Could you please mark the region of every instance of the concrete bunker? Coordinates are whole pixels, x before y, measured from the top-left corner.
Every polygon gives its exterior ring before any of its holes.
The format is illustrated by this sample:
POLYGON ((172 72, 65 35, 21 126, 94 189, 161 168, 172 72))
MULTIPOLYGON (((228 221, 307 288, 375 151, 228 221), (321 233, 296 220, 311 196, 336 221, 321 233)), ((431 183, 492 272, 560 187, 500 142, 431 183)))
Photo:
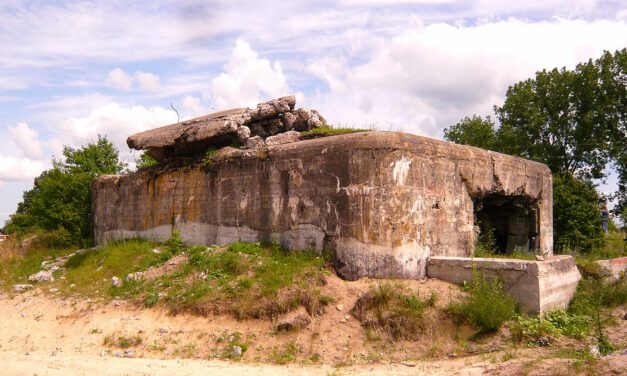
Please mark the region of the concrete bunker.
POLYGON ((539 237, 540 233, 538 205, 537 201, 524 195, 506 195, 498 193, 490 193, 473 200, 475 220, 480 239, 494 244, 496 253, 503 254, 511 254, 516 251, 520 252, 533 253, 539 248, 539 237))
MULTIPOLYGON (((156 241, 166 241, 176 229, 187 243, 204 245, 265 241, 275 242, 290 250, 310 249, 331 254, 337 275, 352 281, 362 277, 419 279, 426 277, 428 264, 438 278, 457 282, 470 276, 479 228, 494 232, 500 253, 509 253, 521 248, 548 259, 552 254, 552 175, 547 166, 533 161, 405 133, 373 131, 335 135, 314 132, 302 133, 327 124, 316 110, 295 109, 295 97, 285 97, 257 105, 255 109, 230 110, 132 135, 127 141, 129 147, 144 151, 159 161, 159 165, 130 174, 98 177, 92 185, 94 236, 98 244, 117 239, 140 237, 156 241), (457 258, 434 266, 439 257, 457 258), (224 147, 225 139, 235 143, 224 147), (211 157, 204 148, 212 148, 211 157)), ((525 264, 525 276, 533 280, 534 290, 525 289, 526 283, 512 281, 513 288, 532 300, 530 311, 541 311, 550 306, 544 297, 548 293, 560 307, 572 296, 578 276, 573 262, 556 263, 571 276, 568 280, 547 278, 557 272, 541 261, 501 265, 496 259, 484 259, 478 267, 513 275, 525 264)))

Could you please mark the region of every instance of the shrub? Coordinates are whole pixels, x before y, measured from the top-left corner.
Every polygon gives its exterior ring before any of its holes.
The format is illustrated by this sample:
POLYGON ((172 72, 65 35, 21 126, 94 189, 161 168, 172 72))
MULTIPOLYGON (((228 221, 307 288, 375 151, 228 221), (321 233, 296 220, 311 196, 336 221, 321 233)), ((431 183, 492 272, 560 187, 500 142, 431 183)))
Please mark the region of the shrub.
POLYGON ((546 337, 551 338, 559 336, 561 334, 560 330, 553 325, 552 322, 543 318, 534 318, 523 316, 518 316, 514 322, 510 325, 510 329, 514 338, 518 341, 521 341, 525 339, 534 342, 539 342, 542 337, 546 337))
POLYGON ((449 310, 460 319, 466 321, 480 329, 480 332, 490 332, 495 331, 500 328, 502 324, 515 316, 516 306, 513 299, 505 295, 502 284, 499 279, 488 280, 481 274, 474 272, 473 280, 469 287, 469 294, 460 301, 454 302, 449 306, 449 310))
POLYGON ((591 325, 591 319, 586 316, 569 313, 564 310, 556 310, 545 314, 544 319, 552 325, 564 335, 569 337, 573 337, 579 339, 584 338, 589 332, 591 325))

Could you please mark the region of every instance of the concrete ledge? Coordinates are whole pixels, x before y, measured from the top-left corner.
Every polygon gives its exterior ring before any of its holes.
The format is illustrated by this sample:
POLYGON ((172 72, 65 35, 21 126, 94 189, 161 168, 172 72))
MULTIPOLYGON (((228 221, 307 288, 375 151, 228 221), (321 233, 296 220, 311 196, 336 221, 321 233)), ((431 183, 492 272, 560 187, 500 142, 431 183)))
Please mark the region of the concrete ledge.
POLYGON ((581 276, 576 266, 574 259, 570 256, 551 256, 544 261, 492 258, 476 258, 435 256, 430 258, 427 264, 427 276, 454 283, 471 282, 473 277, 473 268, 481 272, 488 278, 500 278, 503 282, 506 293, 517 301, 523 311, 532 314, 538 314, 560 308, 566 308, 573 296, 581 276))
POLYGON ((599 260, 595 262, 599 265, 608 273, 611 280, 615 281, 619 279, 621 275, 627 273, 627 257, 623 257, 619 258, 609 259, 603 260, 599 260))

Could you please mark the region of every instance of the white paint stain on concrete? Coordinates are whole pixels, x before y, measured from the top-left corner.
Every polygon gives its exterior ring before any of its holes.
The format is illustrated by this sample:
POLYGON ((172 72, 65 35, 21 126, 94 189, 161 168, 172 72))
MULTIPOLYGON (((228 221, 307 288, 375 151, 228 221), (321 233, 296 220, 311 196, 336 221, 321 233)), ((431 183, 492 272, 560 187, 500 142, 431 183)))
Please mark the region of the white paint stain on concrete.
POLYGON ((392 176, 397 185, 404 185, 409 172, 409 169, 413 160, 404 156, 399 160, 394 162, 389 166, 393 167, 392 176))

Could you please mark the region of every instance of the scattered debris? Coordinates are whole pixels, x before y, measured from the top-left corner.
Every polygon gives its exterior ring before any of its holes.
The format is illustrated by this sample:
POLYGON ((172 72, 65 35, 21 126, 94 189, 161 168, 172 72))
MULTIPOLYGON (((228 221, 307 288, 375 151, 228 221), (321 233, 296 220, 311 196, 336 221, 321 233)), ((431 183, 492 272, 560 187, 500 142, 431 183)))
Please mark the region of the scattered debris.
POLYGON ((54 281, 53 272, 50 270, 43 270, 31 275, 28 277, 28 281, 35 282, 52 282, 54 281))

